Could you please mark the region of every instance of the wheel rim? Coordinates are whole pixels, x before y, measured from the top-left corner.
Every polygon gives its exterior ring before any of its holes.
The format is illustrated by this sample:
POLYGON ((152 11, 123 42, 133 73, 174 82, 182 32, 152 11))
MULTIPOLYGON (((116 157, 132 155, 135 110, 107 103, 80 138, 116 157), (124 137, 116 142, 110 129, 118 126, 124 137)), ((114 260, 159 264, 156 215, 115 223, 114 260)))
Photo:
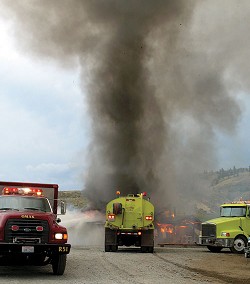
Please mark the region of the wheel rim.
POLYGON ((241 252, 244 248, 245 247, 245 243, 243 239, 236 239, 234 242, 234 248, 237 252, 241 252))

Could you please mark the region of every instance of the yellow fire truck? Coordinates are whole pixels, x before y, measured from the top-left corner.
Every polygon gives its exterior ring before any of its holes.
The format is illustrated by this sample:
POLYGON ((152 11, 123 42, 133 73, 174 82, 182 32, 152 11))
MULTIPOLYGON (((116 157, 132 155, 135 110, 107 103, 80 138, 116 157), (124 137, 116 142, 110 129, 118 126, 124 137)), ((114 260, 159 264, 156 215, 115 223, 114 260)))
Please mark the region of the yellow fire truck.
POLYGON ((134 194, 129 194, 126 196, 120 196, 119 190, 117 193, 117 198, 109 202, 106 207, 105 237, 105 252, 112 251, 114 252, 118 250, 118 246, 132 246, 141 247, 141 252, 148 252, 152 253, 154 249, 154 206, 146 197, 146 193, 134 194))
POLYGON ((205 246, 212 252, 218 252, 225 248, 229 248, 232 252, 237 253, 244 253, 244 249, 247 245, 247 242, 250 235, 250 201, 235 201, 235 202, 224 204, 220 206, 220 217, 215 219, 209 220, 203 223, 202 224, 202 229, 201 234, 199 238, 199 244, 205 246))

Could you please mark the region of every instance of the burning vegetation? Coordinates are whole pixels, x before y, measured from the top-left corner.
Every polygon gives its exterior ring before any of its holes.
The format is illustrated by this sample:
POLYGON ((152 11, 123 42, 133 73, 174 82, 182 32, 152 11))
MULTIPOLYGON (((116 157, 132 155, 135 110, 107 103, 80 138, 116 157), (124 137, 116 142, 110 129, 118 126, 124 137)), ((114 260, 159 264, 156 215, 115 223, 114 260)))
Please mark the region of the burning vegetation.
POLYGON ((201 229, 201 221, 196 217, 192 215, 189 216, 185 215, 176 215, 176 213, 169 210, 159 213, 156 217, 156 223, 155 227, 156 229, 156 243, 161 244, 193 244, 198 243, 199 234, 201 229))

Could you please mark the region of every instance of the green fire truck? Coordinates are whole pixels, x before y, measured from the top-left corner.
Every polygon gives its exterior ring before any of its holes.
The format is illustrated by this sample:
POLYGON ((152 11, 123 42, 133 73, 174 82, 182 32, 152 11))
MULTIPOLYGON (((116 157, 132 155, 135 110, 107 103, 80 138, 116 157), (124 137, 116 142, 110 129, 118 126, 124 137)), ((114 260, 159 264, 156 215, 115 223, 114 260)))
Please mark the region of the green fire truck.
POLYGON ((118 250, 118 246, 133 246, 140 247, 142 252, 148 252, 152 253, 154 249, 154 206, 146 197, 146 193, 134 194, 129 194, 126 196, 120 196, 119 190, 117 193, 117 198, 109 202, 106 207, 105 237, 105 252, 112 251, 114 252, 118 250))
POLYGON ((201 234, 199 238, 199 245, 207 246, 208 249, 212 252, 220 252, 224 248, 228 248, 234 253, 244 253, 244 249, 247 245, 248 239, 250 236, 250 201, 235 201, 235 202, 224 204, 220 206, 220 217, 215 219, 209 220, 203 223, 202 222, 202 227, 201 234))

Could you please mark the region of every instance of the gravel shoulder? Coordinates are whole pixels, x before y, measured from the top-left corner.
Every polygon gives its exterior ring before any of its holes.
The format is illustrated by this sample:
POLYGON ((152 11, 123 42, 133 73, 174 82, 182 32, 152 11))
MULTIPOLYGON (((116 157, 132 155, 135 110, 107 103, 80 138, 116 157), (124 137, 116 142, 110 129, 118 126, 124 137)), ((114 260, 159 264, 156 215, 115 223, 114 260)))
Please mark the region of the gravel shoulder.
POLYGON ((89 283, 93 284, 120 283, 149 284, 154 283, 159 284, 209 283, 247 283, 250 279, 250 261, 245 259, 244 255, 236 255, 226 250, 219 253, 212 253, 203 247, 176 247, 172 246, 160 247, 156 247, 154 254, 146 253, 141 253, 139 249, 133 248, 129 248, 119 249, 116 253, 108 252, 104 252, 103 247, 99 246, 79 246, 73 248, 68 257, 66 270, 64 276, 53 276, 51 266, 39 267, 16 266, 12 267, 0 266, 0 283, 51 283, 68 283, 72 284, 89 283))

